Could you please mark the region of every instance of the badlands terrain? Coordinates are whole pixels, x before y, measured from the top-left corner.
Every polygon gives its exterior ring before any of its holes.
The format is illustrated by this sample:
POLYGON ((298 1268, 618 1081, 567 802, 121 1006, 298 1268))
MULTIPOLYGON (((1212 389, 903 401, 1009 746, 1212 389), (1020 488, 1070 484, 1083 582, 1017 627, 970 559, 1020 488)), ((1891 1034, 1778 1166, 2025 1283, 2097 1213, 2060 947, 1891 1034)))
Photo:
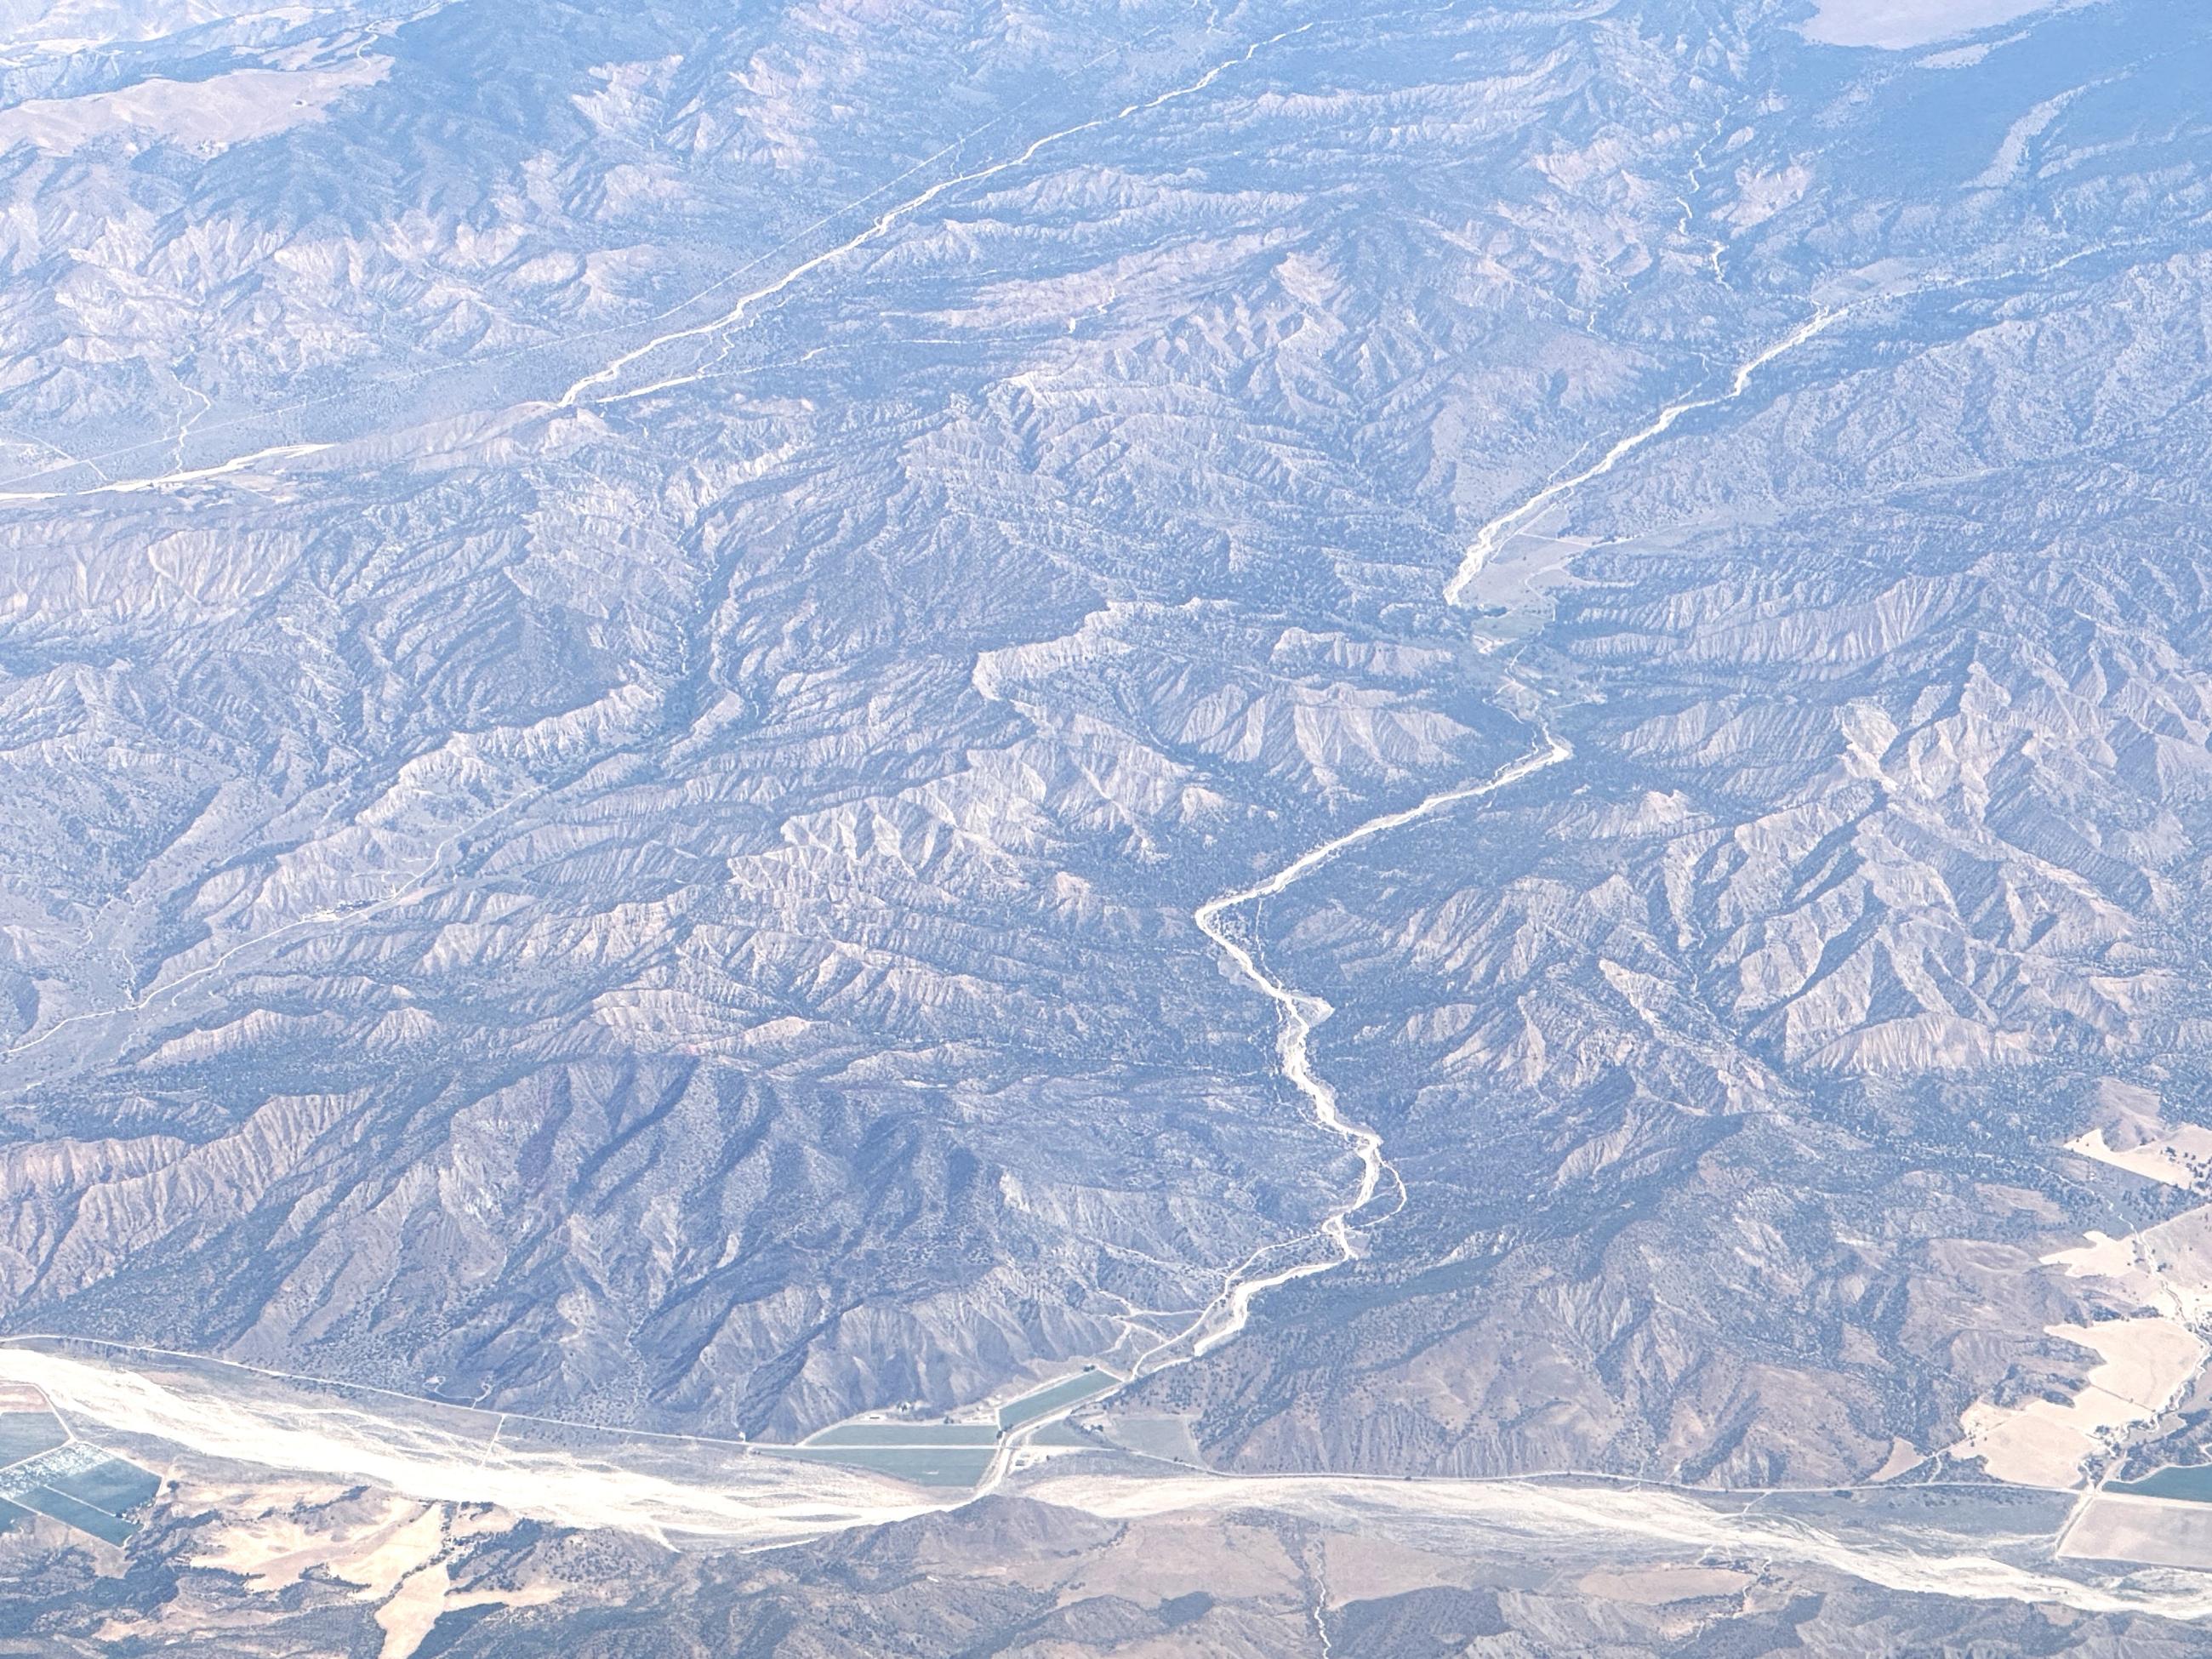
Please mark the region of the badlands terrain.
POLYGON ((1273 0, 582 4, 489 0, 0 0, 0 1653, 443 1656, 2212 1653, 2212 16, 2188 0, 1273 0))

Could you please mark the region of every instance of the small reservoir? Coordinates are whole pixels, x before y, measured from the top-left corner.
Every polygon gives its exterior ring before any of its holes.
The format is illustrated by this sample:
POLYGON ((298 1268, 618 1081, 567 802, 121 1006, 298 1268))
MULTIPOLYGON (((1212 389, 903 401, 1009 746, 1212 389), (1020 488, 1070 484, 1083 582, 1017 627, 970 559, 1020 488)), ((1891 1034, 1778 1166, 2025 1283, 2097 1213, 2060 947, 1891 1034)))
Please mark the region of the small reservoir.
POLYGON ((2111 1480, 2101 1490, 2118 1494, 2206 1503, 2212 1503, 2212 1465, 2167 1466, 2136 1480, 2111 1480))

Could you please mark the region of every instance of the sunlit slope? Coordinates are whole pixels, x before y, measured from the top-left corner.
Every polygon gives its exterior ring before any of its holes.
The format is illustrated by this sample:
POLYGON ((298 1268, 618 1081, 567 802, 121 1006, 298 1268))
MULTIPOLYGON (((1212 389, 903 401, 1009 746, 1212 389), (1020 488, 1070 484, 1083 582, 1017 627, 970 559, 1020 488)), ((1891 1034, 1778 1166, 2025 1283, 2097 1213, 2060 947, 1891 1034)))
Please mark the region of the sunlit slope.
MULTIPOLYGON (((2197 1270, 2151 1257, 2134 1277, 2067 1250, 2090 1228, 2124 1235, 2188 1200, 2074 1155, 2065 1143, 2107 1117, 2116 1082, 2188 1122, 2202 1070, 2207 681, 2204 640, 2202 183, 2158 191, 2182 143, 2166 67, 2123 54, 2116 81, 1982 124, 1989 150, 1920 156, 1905 175, 1917 191, 1949 170, 1958 222, 1908 211, 1890 175, 1837 162, 1838 195, 1816 204, 1824 250, 1854 268, 1810 285, 1833 320, 1745 379, 1717 368, 1701 408, 1510 529, 1468 589, 1471 604, 1565 542, 1578 552, 1515 671, 1542 692, 1577 762, 1476 819, 1421 825, 1365 861, 1334 867, 1273 916, 1274 969, 1339 1010, 1314 1040, 1318 1065, 1380 1127, 1412 1196, 1358 1270, 1285 1292, 1273 1326, 1161 1395, 1198 1413, 1201 1442, 1243 1467, 1451 1470, 1597 1468, 1735 1485, 1863 1480, 1926 1457, 1982 1474, 1960 1420, 2111 1390, 2077 1322, 2195 1316, 2197 1270)), ((2187 1367, 2144 1376, 2098 1456, 2183 1427, 2187 1367)), ((2070 72, 2059 53, 2142 40, 2085 21, 2033 36, 2050 49, 2008 66, 2026 92, 2070 72)), ((1929 112, 1903 76, 1830 117, 1872 137, 1929 112)), ((1723 264, 1757 271, 1793 218, 1809 240, 1816 202, 1805 197, 1726 247, 1723 264)), ((2081 1445, 1991 1472, 2071 1482, 2081 1445)))
MULTIPOLYGON (((1526 276, 1472 282, 1455 167, 1500 154, 1534 97, 1574 112, 1605 68, 1653 50, 1630 32, 1435 18, 1376 35, 1363 21, 1173 15, 919 148, 771 222, 684 307, 636 293, 615 336, 562 328, 551 350, 503 328, 455 348, 467 396, 415 361, 445 336, 414 315, 406 352, 272 423, 215 410, 152 449, 48 424, 94 466, 27 457, 9 509, 9 571, 26 595, 10 700, 23 805, 8 826, 20 898, 9 1077, 27 1103, 9 1275, 22 1321, 217 1350, 465 1399, 791 1434, 873 1403, 971 1399, 1036 1362, 1143 1346, 1131 1310, 1197 1310, 1232 1262, 1316 1225, 1358 1169, 1273 1073, 1268 1020, 1189 919, 1194 904, 1334 828, 1493 769, 1528 742, 1449 627, 1423 623, 1474 467, 1513 470, 1468 419, 1477 405, 1585 425, 1522 365, 1548 341, 1640 376, 1654 364, 1583 336, 1588 283, 1579 250, 1657 185, 1532 173, 1485 217, 1526 276), (1376 149, 1378 113, 1411 97, 1421 168, 1376 149), (1473 78, 1406 76, 1477 46, 1498 62, 1473 78), (1357 205, 1431 188, 1443 221, 1357 205), (1413 310, 1377 298, 1384 272, 1413 270, 1425 301, 1413 310), (1328 64, 1347 84, 1317 102, 1300 80, 1328 64)), ((497 57, 445 13, 342 51, 392 58, 366 100, 204 156, 206 191, 246 166, 300 169, 335 146, 466 148, 473 189, 514 167, 521 204, 541 126, 623 113, 666 150, 715 97, 765 123, 780 57, 821 43, 763 41, 738 77, 719 40, 690 67, 611 55, 550 100, 561 57, 497 57), (478 144, 499 99, 407 67, 409 43, 537 88, 520 131, 478 144)), ((458 212, 448 174, 396 165, 312 195, 259 195, 223 258, 292 271, 339 210, 399 227, 458 212)), ((1656 305, 1703 270, 1665 216, 1636 230, 1656 305)), ((1640 100, 1574 117, 1592 144, 1674 131, 1680 111, 1640 100)), ((121 388, 171 343, 151 340, 98 373, 121 388)), ((102 188, 145 190, 110 134, 102 188)), ((568 137, 604 167, 634 139, 568 137)), ((106 313, 52 301, 46 313, 82 331, 106 313)), ((216 198, 162 223, 204 235, 216 198)))
POLYGON ((1237 1340, 1157 1389, 1218 1455, 1256 1466, 1476 1471, 1578 1466, 1741 1482, 1863 1475, 1950 1444, 1975 1401, 2072 1386, 2091 1358, 2046 1331, 2134 1294, 2040 1261, 2131 1192, 2065 1159, 2100 1079, 2192 1075, 2200 796, 2201 127, 2183 68, 2202 27, 2179 6, 2087 8, 1991 46, 1901 57, 1823 49, 1760 9, 1654 4, 1624 10, 936 12, 888 33, 823 9, 708 25, 679 9, 166 21, 114 60, 31 42, 10 71, 15 337, 6 387, 4 732, 9 1322, 201 1350, 501 1408, 785 1437, 878 1405, 954 1406, 1078 1358, 1133 1359, 1205 1309, 1236 1263, 1326 1226, 1366 1171, 1278 1070, 1276 1014, 1193 915, 1364 823, 1485 777, 1556 729, 1576 755, 1522 793, 1394 830, 1247 919, 1271 975, 1332 1006, 1312 1060, 1407 1178, 1405 1212, 1348 1242, 1364 1260, 1273 1291, 1237 1340), (281 122, 239 75, 298 76, 281 122))

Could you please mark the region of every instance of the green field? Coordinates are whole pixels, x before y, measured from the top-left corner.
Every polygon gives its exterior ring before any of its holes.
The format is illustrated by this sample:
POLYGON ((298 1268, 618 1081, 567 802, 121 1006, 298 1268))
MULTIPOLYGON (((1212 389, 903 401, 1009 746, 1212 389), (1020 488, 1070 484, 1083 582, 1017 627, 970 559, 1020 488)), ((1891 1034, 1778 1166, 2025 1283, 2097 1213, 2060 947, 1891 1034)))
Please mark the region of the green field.
POLYGON ((121 1516, 150 1501, 160 1488, 160 1478, 137 1466, 112 1455, 88 1468, 64 1474, 47 1474, 42 1477, 44 1485, 112 1515, 121 1516))
POLYGON ((0 1466, 9 1465, 64 1443, 67 1437, 58 1420, 48 1411, 0 1412, 0 1466))
POLYGON ((1000 1430, 993 1424, 939 1424, 887 1422, 847 1424, 823 1430, 803 1443, 808 1447, 859 1446, 936 1448, 989 1446, 999 1437, 1000 1430))
POLYGON ((1014 1401, 1001 1408, 999 1414, 1000 1427, 1008 1431, 1082 1400, 1119 1386, 1121 1380, 1109 1372, 1094 1370, 1078 1373, 1014 1401))
POLYGON ((104 1510, 69 1495, 43 1486, 33 1485, 13 1495, 14 1501, 109 1543, 119 1545, 126 1540, 134 1529, 131 1525, 104 1510))

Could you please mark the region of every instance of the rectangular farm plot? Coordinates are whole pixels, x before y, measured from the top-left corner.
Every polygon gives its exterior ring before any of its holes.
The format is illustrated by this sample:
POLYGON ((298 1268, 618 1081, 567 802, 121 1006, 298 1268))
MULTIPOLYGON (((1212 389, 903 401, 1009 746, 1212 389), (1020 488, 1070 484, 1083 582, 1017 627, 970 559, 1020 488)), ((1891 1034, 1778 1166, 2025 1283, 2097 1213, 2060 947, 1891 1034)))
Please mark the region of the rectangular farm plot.
POLYGON ((1109 1371, 1091 1370, 1077 1373, 1014 1401, 1001 1408, 999 1414, 1000 1428, 1010 1431, 1032 1420, 1119 1385, 1121 1379, 1109 1371))
POLYGON ((1001 1432, 993 1423, 936 1424, 882 1422, 842 1424, 820 1431, 804 1443, 806 1447, 959 1447, 991 1446, 1001 1432))
POLYGON ((2063 1559, 2128 1562, 2143 1565, 2198 1569, 2212 1554, 2212 1509, 2197 1501, 2166 1501, 2118 1493, 2110 1488, 2092 1496, 2065 1534, 2057 1553, 2063 1559))
POLYGON ((1099 1433, 1079 1429, 1066 1422, 1050 1424, 1035 1434, 1028 1443, 1044 1448, 1098 1449, 1109 1449, 1110 1445, 1099 1433))
POLYGON ((14 1501, 111 1544, 119 1545, 125 1541, 134 1529, 131 1524, 89 1504, 43 1485, 33 1484, 15 1495, 14 1501))
POLYGON ((126 1516, 150 1501, 161 1487, 160 1478, 137 1466, 111 1455, 104 1455, 98 1462, 64 1473, 47 1474, 45 1485, 117 1516, 126 1516))
POLYGON ((1202 1461, 1186 1420, 1177 1417, 1133 1417, 1112 1420, 1108 1430, 1113 1440, 1135 1452, 1165 1460, 1195 1464, 1202 1461))
POLYGON ((58 1419, 49 1411, 42 1409, 21 1410, 0 1410, 0 1466, 10 1465, 64 1444, 68 1437, 58 1419))
MULTIPOLYGON (((149 1502, 158 1490, 160 1480, 150 1473, 83 1442, 71 1442, 40 1453, 0 1472, 0 1502, 49 1516, 111 1544, 121 1544, 136 1528, 125 1516, 149 1502)), ((0 1522, 15 1517, 0 1513, 0 1522)))

